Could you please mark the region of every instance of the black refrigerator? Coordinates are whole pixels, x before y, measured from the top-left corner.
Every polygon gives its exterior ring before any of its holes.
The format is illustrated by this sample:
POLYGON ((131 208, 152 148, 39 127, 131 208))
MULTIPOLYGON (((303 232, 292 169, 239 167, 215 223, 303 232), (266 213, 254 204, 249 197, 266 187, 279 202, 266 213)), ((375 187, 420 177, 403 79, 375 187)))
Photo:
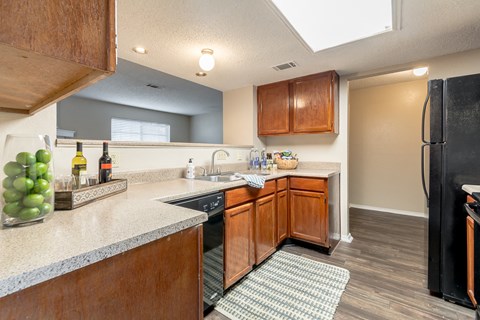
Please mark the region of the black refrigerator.
POLYGON ((444 79, 428 81, 428 95, 424 106, 422 120, 422 181, 428 204, 428 288, 434 294, 438 294, 447 300, 467 306, 472 306, 467 294, 466 259, 466 213, 462 207, 466 200, 466 194, 461 188, 463 184, 480 184, 480 74, 444 79), (429 154, 429 168, 427 174, 425 164, 426 154, 429 154), (425 123, 430 118, 430 129, 428 134, 425 123), (428 112, 428 99, 430 103, 428 112))

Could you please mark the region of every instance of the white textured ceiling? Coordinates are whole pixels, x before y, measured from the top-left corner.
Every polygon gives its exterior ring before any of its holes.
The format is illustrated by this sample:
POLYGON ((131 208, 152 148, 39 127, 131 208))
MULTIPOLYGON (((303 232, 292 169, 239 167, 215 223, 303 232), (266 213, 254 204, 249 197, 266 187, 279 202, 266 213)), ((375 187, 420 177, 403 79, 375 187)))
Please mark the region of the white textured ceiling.
MULTIPOLYGON (((401 29, 312 54, 305 48, 264 0, 119 0, 118 5, 118 31, 119 57, 222 91, 234 89, 249 85, 258 85, 327 70, 334 69, 341 75, 363 72, 476 48, 480 48, 480 0, 401 0, 401 29), (199 71, 198 60, 202 48, 213 48, 217 66, 203 78, 196 77, 195 72, 199 71), (275 72, 271 67, 292 60, 298 63, 298 68, 275 72), (135 46, 144 46, 150 52, 146 55, 137 55, 130 49, 135 46)), ((342 12, 332 12, 338 19, 342 19, 342 12)))

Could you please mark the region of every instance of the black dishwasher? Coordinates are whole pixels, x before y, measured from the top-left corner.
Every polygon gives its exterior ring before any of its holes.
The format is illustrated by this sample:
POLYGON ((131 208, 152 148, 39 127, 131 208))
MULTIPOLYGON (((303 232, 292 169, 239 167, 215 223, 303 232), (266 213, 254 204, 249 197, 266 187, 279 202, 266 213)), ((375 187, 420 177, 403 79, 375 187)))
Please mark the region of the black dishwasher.
POLYGON ((203 291, 204 311, 213 306, 223 295, 223 242, 224 222, 223 218, 224 208, 224 196, 223 192, 219 192, 213 194, 171 202, 170 204, 208 213, 208 221, 203 223, 203 291))

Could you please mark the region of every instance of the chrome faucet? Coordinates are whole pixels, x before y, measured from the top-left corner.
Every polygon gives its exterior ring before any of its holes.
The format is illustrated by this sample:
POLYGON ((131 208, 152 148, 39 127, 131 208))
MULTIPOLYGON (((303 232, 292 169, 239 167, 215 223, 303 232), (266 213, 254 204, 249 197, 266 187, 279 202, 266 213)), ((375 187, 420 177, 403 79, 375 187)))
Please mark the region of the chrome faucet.
POLYGON ((210 174, 215 174, 215 163, 214 165, 215 159, 215 155, 219 152, 224 152, 227 156, 231 156, 230 155, 227 150, 221 149, 217 149, 219 150, 215 150, 212 154, 210 170, 210 174))

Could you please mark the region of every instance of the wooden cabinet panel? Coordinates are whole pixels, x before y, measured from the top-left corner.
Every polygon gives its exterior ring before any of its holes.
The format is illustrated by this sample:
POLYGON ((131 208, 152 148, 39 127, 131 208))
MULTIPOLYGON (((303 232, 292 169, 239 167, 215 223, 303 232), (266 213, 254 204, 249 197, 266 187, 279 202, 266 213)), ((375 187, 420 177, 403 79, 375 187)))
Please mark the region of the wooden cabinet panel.
POLYGON ((7 0, 1 2, 0 19, 0 54, 1 58, 0 69, 2 84, 0 88, 0 111, 31 114, 78 91, 83 88, 113 73, 116 69, 115 20, 115 0, 69 0, 59 1, 7 0))
POLYGON ((203 319, 202 268, 202 226, 197 226, 174 234, 66 274, 10 295, 0 298, 0 319, 203 319))
POLYGON ((287 190, 277 192, 277 245, 288 237, 288 194, 287 190))
POLYGON ((288 81, 285 81, 257 87, 257 96, 258 135, 286 134, 290 132, 289 118, 289 85, 288 81))
POLYGON ((276 83, 259 86, 257 90, 257 109, 258 125, 257 130, 259 136, 266 135, 296 134, 317 133, 338 133, 338 75, 334 70, 321 73, 302 77, 276 83))
POLYGON ((254 262, 254 258, 253 219, 253 213, 254 207, 253 203, 248 203, 240 206, 225 210, 225 235, 224 248, 224 286, 226 289, 246 274, 252 269, 254 262))
POLYGON ((474 306, 478 305, 477 304, 475 293, 475 261, 474 257, 475 253, 475 245, 474 247, 475 242, 474 235, 475 221, 468 215, 466 220, 467 242, 467 291, 468 295, 474 306))
POLYGON ((330 73, 324 73, 295 80, 292 82, 293 98, 293 112, 292 127, 294 133, 307 133, 330 132, 333 130, 333 111, 334 113, 332 91, 331 86, 332 78, 330 73))
POLYGON ((280 178, 282 179, 277 179, 277 191, 279 191, 286 190, 287 188, 287 178, 280 178))
POLYGON ((271 181, 266 181, 263 189, 259 189, 250 187, 242 187, 226 191, 225 194, 225 208, 229 208, 246 202, 251 201, 264 196, 275 193, 276 188, 276 184, 275 180, 269 180, 271 181))
POLYGON ((290 234, 292 238, 306 241, 325 246, 327 245, 327 238, 328 224, 326 206, 326 198, 324 193, 294 190, 290 190, 290 234))
POLYGON ((327 179, 312 178, 290 177, 290 189, 304 190, 311 191, 325 192, 328 184, 326 180, 327 179))
POLYGON ((275 224, 276 216, 276 207, 275 194, 258 199, 255 203, 255 264, 259 264, 269 256, 276 250, 276 222, 275 224))

